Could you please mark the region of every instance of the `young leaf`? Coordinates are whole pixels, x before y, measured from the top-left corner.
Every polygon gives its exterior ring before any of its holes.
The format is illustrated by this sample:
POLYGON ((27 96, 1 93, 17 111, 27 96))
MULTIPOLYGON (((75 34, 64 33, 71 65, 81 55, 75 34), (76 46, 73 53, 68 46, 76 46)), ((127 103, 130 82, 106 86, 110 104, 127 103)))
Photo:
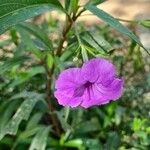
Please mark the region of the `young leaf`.
POLYGON ((0 34, 1 34, 11 27, 30 18, 38 15, 47 11, 50 11, 56 9, 63 11, 64 11, 63 8, 58 0, 22 0, 0 0, 0 34))
POLYGON ((47 65, 49 69, 51 69, 53 65, 54 61, 53 56, 51 54, 47 54, 47 65))
POLYGON ((144 47, 137 37, 137 36, 132 33, 128 28, 124 26, 116 19, 109 14, 93 5, 85 5, 85 8, 101 19, 107 23, 112 27, 119 31, 120 32, 126 35, 132 39, 142 47, 150 54, 144 47))

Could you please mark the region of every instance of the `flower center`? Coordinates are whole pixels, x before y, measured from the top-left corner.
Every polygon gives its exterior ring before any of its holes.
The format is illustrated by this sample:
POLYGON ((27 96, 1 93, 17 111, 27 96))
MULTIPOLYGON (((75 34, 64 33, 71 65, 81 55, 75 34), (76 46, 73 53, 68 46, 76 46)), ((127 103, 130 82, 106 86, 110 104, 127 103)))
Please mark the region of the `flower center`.
POLYGON ((87 88, 91 86, 93 84, 91 82, 87 81, 84 85, 85 88, 87 88))
POLYGON ((84 93, 85 89, 90 87, 92 84, 91 82, 87 81, 86 83, 75 89, 73 96, 74 97, 81 97, 84 93))

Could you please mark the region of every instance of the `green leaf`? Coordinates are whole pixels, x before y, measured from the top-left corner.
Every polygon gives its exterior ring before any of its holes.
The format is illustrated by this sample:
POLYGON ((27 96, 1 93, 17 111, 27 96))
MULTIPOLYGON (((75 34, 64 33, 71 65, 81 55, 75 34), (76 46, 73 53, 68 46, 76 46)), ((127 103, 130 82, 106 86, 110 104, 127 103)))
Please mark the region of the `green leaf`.
POLYGON ((32 129, 35 128, 42 117, 43 114, 40 112, 41 113, 37 113, 32 116, 29 121, 27 125, 26 130, 32 129))
MULTIPOLYGON (((103 149, 102 145, 98 139, 84 139, 84 145, 86 145, 86 147, 90 150, 103 150, 103 149)), ((109 148, 108 150, 110 150, 109 148)))
POLYGON ((144 125, 146 121, 146 119, 134 118, 132 125, 132 129, 134 132, 139 131, 143 128, 144 128, 144 125))
POLYGON ((118 147, 120 144, 120 138, 118 134, 119 133, 114 132, 110 132, 106 145, 107 148, 105 149, 110 150, 114 150, 118 149, 118 147))
POLYGON ((84 62, 88 61, 88 54, 86 49, 83 44, 82 46, 81 44, 81 54, 84 62))
POLYGON ((76 131, 76 135, 78 132, 78 134, 82 134, 90 132, 99 131, 100 131, 101 128, 97 119, 98 118, 93 118, 89 121, 85 121, 84 123, 79 123, 81 124, 77 127, 76 131), (86 123, 86 127, 85 125, 86 123))
POLYGON ((44 73, 45 71, 43 67, 39 66, 35 67, 32 67, 27 70, 26 71, 21 73, 17 76, 16 77, 14 81, 8 86, 13 87, 14 87, 28 81, 29 79, 38 74, 44 73))
POLYGON ((59 1, 57 0, 53 1, 55 0, 0 0, 0 34, 1 34, 11 27, 30 18, 38 15, 47 11, 51 11, 55 9, 57 9, 63 11, 64 11, 59 1))
POLYGON ((49 69, 51 69, 53 65, 54 61, 52 56, 49 52, 49 54, 47 54, 47 65, 49 69))
POLYGON ((18 36, 16 30, 12 28, 10 31, 11 38, 15 45, 18 45, 18 36))
POLYGON ((93 5, 86 5, 85 8, 101 19, 107 23, 112 27, 116 29, 118 31, 126 35, 132 39, 142 47, 150 54, 144 47, 135 34, 132 33, 128 28, 124 26, 116 19, 109 14, 93 5))
POLYGON ((147 75, 147 84, 149 88, 150 86, 150 71, 147 75))
POLYGON ((150 20, 141 20, 143 21, 139 21, 139 24, 147 28, 150 28, 150 20))
POLYGON ((11 101, 10 103, 10 100, 8 104, 7 102, 7 106, 5 106, 3 110, 0 111, 1 118, 0 119, 0 131, 1 131, 9 120, 16 109, 17 109, 18 105, 18 101, 11 101))
POLYGON ((0 140, 7 134, 14 135, 16 134, 20 123, 21 123, 22 120, 26 120, 28 119, 31 112, 33 108, 37 102, 38 100, 34 98, 29 99, 24 101, 18 109, 17 111, 9 122, 5 125, 3 129, 1 129, 0 134, 0 140))
POLYGON ((39 59, 43 58, 42 57, 42 53, 36 46, 31 38, 29 33, 24 29, 19 27, 20 26, 17 26, 17 30, 20 34, 21 38, 21 42, 19 46, 18 45, 18 49, 15 54, 16 55, 18 55, 18 53, 21 53, 21 50, 24 49, 31 52, 32 53, 39 59), (25 48, 22 48, 23 47, 25 48))
POLYGON ((76 52, 79 47, 78 43, 76 42, 73 43, 66 47, 63 53, 60 58, 62 61, 66 61, 74 56, 75 50, 76 52))
POLYGON ((65 0, 65 8, 69 13, 69 14, 73 12, 75 14, 78 8, 78 4, 79 0, 65 0))
POLYGON ((150 134, 150 127, 147 127, 146 129, 146 133, 150 134))
POLYGON ((34 98, 36 97, 38 99, 43 99, 43 95, 41 94, 39 94, 35 92, 21 91, 23 92, 17 93, 19 94, 15 94, 9 99, 12 100, 23 98, 29 98, 27 99, 31 98, 29 99, 34 98))
POLYGON ((36 25, 29 23, 25 23, 18 25, 18 26, 24 29, 35 36, 36 37, 40 39, 47 47, 48 48, 51 50, 53 50, 52 42, 51 41, 47 35, 47 33, 44 33, 44 31, 36 25))
POLYGON ((24 63, 25 61, 26 59, 27 61, 27 57, 21 56, 23 57, 18 57, 10 59, 4 62, 4 64, 0 66, 0 74, 2 74, 6 72, 6 71, 10 71, 12 67, 16 65, 20 65, 24 63))
POLYGON ((82 149, 86 150, 83 148, 83 140, 81 139, 72 139, 74 140, 66 141, 68 142, 61 144, 64 146, 73 148, 74 147, 75 148, 82 149))
POLYGON ((106 54, 110 52, 113 48, 112 47, 104 38, 105 37, 100 36, 99 34, 93 33, 91 31, 91 33, 87 31, 87 32, 84 33, 82 37, 83 40, 88 43, 89 46, 95 49, 95 51, 102 54, 106 54))
POLYGON ((77 13, 76 12, 78 8, 78 4, 79 0, 71 0, 70 4, 71 10, 73 13, 77 13))
POLYGON ((18 142, 28 139, 30 138, 28 137, 34 136, 41 128, 41 126, 36 125, 35 127, 30 129, 26 130, 25 131, 20 133, 18 138, 17 141, 18 142))
POLYGON ((70 5, 70 1, 72 0, 65 0, 65 9, 68 10, 70 5))
POLYGON ((87 3, 89 4, 98 5, 106 1, 104 0, 91 0, 87 3))
POLYGON ((30 150, 45 150, 47 142, 48 135, 50 128, 48 127, 44 127, 40 129, 34 138, 29 149, 30 150))

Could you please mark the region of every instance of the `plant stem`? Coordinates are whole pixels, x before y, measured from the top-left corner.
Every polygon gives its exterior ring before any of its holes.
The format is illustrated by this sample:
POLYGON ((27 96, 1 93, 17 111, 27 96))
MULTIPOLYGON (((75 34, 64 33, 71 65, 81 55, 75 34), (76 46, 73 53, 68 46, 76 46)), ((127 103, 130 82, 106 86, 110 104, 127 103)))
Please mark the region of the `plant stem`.
MULTIPOLYGON (((54 70, 55 67, 53 63, 53 65, 51 69, 49 71, 49 69, 46 63, 44 63, 44 65, 47 75, 47 88, 46 86, 47 94, 47 101, 50 112, 50 116, 52 121, 52 123, 54 126, 55 131, 56 131, 57 136, 60 136, 61 134, 61 128, 59 122, 54 114, 52 114, 55 110, 52 104, 51 97, 52 99, 51 87, 52 77, 54 70)), ((66 19, 64 27, 62 32, 61 39, 59 43, 58 47, 56 51, 56 55, 60 57, 62 53, 63 47, 63 45, 66 39, 67 35, 67 34, 71 28, 74 22, 79 16, 83 11, 82 9, 77 15, 72 17, 71 19, 70 16, 66 15, 66 19)))
POLYGON ((76 15, 74 15, 71 19, 70 16, 66 15, 66 19, 64 27, 62 33, 60 42, 57 50, 56 53, 57 56, 61 56, 62 51, 63 47, 63 45, 67 37, 67 35, 73 24, 81 14, 81 13, 85 11, 84 7, 81 11, 78 11, 80 12, 76 15))
POLYGON ((118 21, 131 23, 132 24, 138 24, 140 22, 137 20, 129 20, 118 18, 116 18, 118 21))
POLYGON ((51 69, 51 70, 48 69, 47 64, 43 65, 45 66, 45 68, 47 75, 47 86, 46 84, 47 99, 48 107, 50 112, 49 114, 53 125, 56 132, 56 135, 59 137, 61 134, 61 130, 60 125, 56 117, 53 112, 54 112, 55 109, 54 109, 51 98, 52 98, 51 88, 52 80, 52 76, 54 69, 54 64, 51 69))
POLYGON ((68 17, 66 15, 66 20, 62 33, 60 42, 57 50, 56 53, 57 56, 61 56, 62 51, 64 42, 65 42, 66 38, 68 32, 72 26, 72 21, 69 21, 68 17))

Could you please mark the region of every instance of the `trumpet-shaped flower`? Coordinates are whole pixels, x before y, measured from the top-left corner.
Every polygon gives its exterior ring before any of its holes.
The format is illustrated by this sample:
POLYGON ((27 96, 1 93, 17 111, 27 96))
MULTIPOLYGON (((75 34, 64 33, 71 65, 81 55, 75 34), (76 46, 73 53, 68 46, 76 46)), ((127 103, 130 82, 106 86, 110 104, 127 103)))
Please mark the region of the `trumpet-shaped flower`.
POLYGON ((112 63, 105 59, 99 58, 94 58, 84 63, 82 67, 80 68, 72 68, 65 70, 61 73, 60 74, 56 82, 55 86, 56 90, 54 94, 57 99, 59 104, 64 106, 68 106, 75 107, 80 106, 86 108, 97 105, 102 105, 108 103, 112 100, 116 100, 117 99, 121 96, 123 88, 123 80, 116 77, 116 71, 114 66, 112 63))

